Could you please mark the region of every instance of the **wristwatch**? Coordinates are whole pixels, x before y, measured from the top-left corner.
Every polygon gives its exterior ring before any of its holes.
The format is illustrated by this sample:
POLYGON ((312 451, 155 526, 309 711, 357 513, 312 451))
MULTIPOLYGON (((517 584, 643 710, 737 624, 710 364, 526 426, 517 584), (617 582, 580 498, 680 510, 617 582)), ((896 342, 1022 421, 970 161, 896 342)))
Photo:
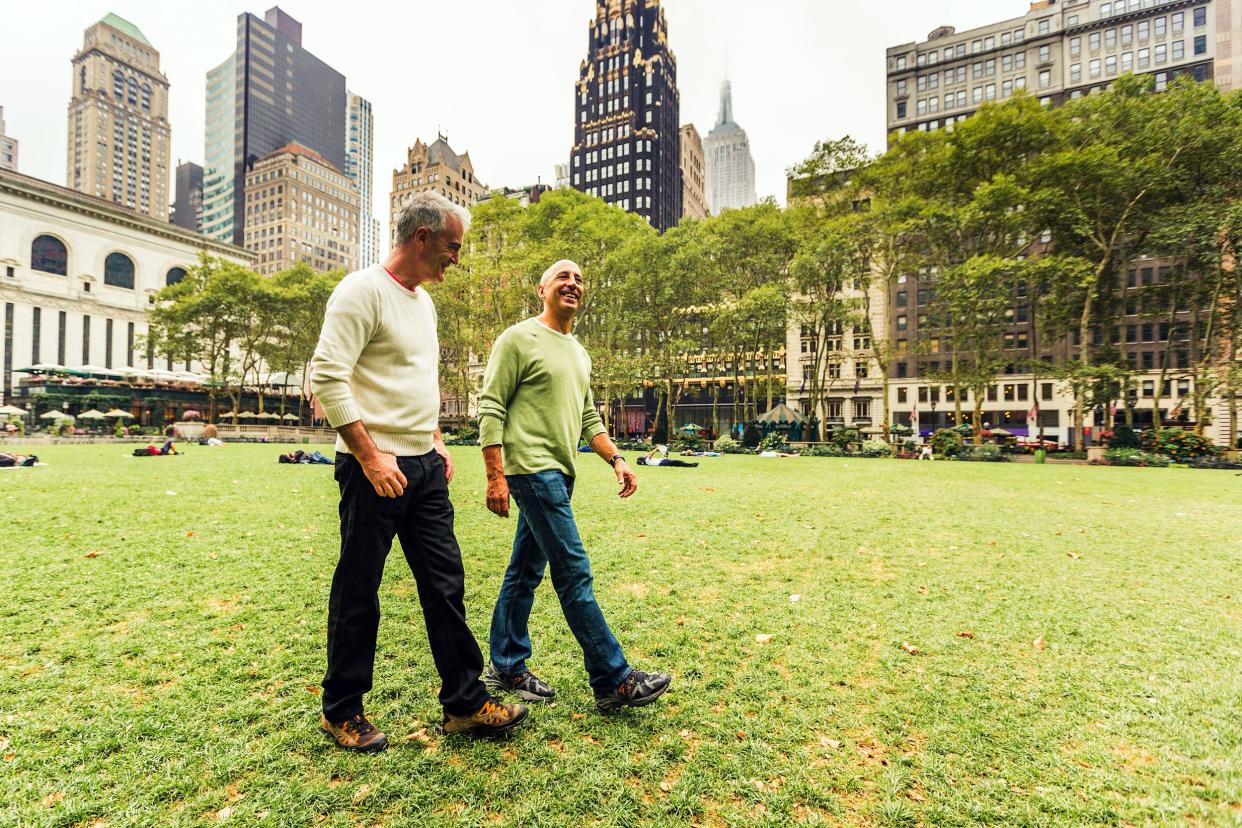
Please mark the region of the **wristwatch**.
POLYGON ((616 461, 625 461, 625 459, 622 455, 618 454, 614 454, 607 462, 615 468, 616 461))

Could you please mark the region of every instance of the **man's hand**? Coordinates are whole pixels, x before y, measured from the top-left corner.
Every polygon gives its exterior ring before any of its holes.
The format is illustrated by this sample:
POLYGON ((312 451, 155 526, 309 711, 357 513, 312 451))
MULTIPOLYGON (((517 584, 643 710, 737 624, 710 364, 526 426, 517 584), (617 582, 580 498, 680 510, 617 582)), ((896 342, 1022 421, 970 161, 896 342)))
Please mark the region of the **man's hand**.
POLYGON ((618 481, 622 487, 618 497, 627 498, 636 492, 637 484, 637 478, 633 471, 624 460, 618 459, 613 467, 618 481))
POLYGON ((360 461, 363 471, 379 496, 396 498, 401 497, 407 484, 407 479, 399 469, 396 457, 390 454, 376 451, 360 461))
POLYGON ((488 477, 486 494, 487 506, 490 511, 499 516, 507 518, 509 514, 510 502, 510 494, 505 476, 488 477))
POLYGON ((437 435, 433 440, 433 448, 443 461, 445 468, 446 483, 451 483, 454 473, 454 467, 452 458, 445 444, 437 431, 437 435))

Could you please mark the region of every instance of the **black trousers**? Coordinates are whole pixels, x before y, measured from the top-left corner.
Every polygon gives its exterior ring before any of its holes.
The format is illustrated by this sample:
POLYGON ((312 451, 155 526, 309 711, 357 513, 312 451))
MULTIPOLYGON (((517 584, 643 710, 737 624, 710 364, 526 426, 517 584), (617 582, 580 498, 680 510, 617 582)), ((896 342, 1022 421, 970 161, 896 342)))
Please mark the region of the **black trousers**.
POLYGON ((337 453, 334 473, 340 489, 341 552, 332 583, 328 610, 327 671, 322 684, 323 713, 330 721, 339 722, 363 711, 362 696, 371 689, 380 612, 378 593, 384 566, 394 536, 398 537, 415 579, 434 661, 441 678, 440 702, 447 712, 458 715, 476 712, 489 695, 479 678, 483 667, 480 649, 466 622, 464 606, 464 569, 454 531, 454 510, 449 500, 444 463, 434 451, 422 456, 398 457, 398 465, 408 482, 401 498, 379 497, 356 459, 348 453, 337 453))

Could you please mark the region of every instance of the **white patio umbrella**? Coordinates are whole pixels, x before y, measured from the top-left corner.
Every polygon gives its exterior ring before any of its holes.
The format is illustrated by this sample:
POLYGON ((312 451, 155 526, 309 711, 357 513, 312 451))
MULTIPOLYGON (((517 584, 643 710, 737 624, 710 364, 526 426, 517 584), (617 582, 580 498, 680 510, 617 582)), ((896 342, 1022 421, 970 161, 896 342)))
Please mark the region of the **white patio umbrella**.
POLYGON ((79 419, 99 420, 106 419, 106 415, 96 409, 91 409, 78 415, 79 419))
POLYGON ((55 411, 49 411, 39 416, 39 419, 45 419, 49 420, 60 419, 71 419, 71 416, 63 412, 55 411))
POLYGON ((116 417, 123 418, 133 418, 131 413, 114 408, 106 412, 104 416, 110 418, 116 417))
POLYGON ((295 421, 299 419, 297 415, 290 412, 285 414, 284 414, 282 419, 287 420, 291 420, 295 421))
POLYGON ((0 406, 0 415, 9 416, 24 416, 28 413, 23 409, 10 405, 0 406))

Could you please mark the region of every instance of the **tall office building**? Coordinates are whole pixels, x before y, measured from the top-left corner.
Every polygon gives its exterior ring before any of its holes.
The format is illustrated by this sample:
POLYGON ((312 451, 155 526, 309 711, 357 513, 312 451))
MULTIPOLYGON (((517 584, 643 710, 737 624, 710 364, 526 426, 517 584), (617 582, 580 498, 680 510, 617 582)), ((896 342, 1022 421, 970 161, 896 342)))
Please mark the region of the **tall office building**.
POLYGON ((1214 80, 1224 93, 1242 87, 1242 0, 1072 0, 1062 3, 1042 0, 1031 3, 1025 15, 959 33, 950 25, 935 29, 924 42, 904 44, 887 49, 887 126, 890 137, 910 131, 939 129, 969 116, 985 102, 1007 99, 1024 88, 1051 106, 1104 87, 1124 73, 1152 75, 1159 91, 1178 75, 1188 74, 1199 80, 1214 80))
POLYGON ((16 171, 18 167, 18 146, 19 142, 15 139, 7 136, 3 114, 3 107, 0 105, 0 169, 16 171))
POLYGON ((559 163, 554 166, 554 170, 556 185, 556 189, 562 189, 570 187, 569 163, 559 163))
POLYGON ((244 195, 246 174, 259 159, 295 142, 323 156, 337 171, 345 169, 347 112, 345 77, 302 47, 302 24, 275 6, 262 19, 247 12, 238 16, 236 46, 232 55, 207 75, 206 164, 204 183, 204 230, 209 236, 242 245, 245 239, 244 195))
POLYGON ((196 163, 179 161, 175 175, 175 196, 170 217, 172 223, 189 230, 202 233, 203 168, 196 163))
POLYGON ((390 208, 390 243, 395 240, 397 220, 400 212, 414 193, 430 190, 438 192, 455 204, 467 208, 487 198, 490 190, 476 177, 468 151, 460 155, 452 149, 442 134, 428 146, 419 140, 407 150, 407 162, 401 169, 394 170, 389 202, 390 208))
POLYGON ((351 92, 347 92, 348 105, 347 146, 345 174, 353 183, 360 197, 358 259, 357 268, 368 267, 379 261, 379 221, 373 217, 373 145, 374 127, 371 102, 351 92))
POLYGON ((669 47, 665 14, 658 0, 596 0, 595 15, 589 26, 588 52, 575 87, 575 137, 571 155, 571 186, 644 217, 660 231, 676 225, 682 215, 682 179, 680 163, 680 114, 676 59, 669 47))
POLYGON ((319 271, 357 268, 359 232, 359 196, 351 179, 319 154, 297 143, 290 143, 256 162, 245 176, 244 199, 246 213, 245 248, 257 254, 256 272, 270 276, 300 261, 319 271))
POLYGON ((135 25, 111 13, 86 30, 82 49, 73 58, 72 94, 68 109, 67 185, 72 189, 109 200, 159 220, 167 220, 170 129, 168 118, 168 79, 160 72, 159 53, 135 25))
POLYGON ((722 84, 717 123, 704 141, 707 177, 707 198, 711 213, 715 216, 726 209, 747 207, 756 204, 755 179, 755 168, 747 134, 733 119, 731 84, 727 79, 722 84))
POLYGON ((705 160, 703 143, 696 127, 692 123, 681 126, 680 135, 680 163, 683 182, 683 217, 706 218, 709 212, 705 188, 705 160))

